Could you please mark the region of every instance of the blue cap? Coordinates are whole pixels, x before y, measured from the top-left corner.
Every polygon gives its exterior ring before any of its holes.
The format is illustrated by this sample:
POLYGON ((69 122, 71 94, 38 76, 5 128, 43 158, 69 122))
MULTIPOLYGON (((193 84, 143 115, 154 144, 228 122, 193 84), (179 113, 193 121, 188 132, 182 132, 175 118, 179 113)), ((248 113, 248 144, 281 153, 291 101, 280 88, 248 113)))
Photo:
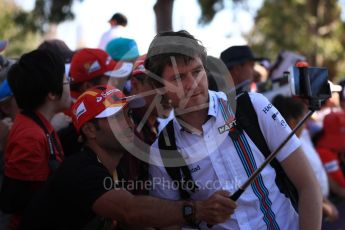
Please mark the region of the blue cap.
POLYGON ((0 40, 0 53, 1 51, 2 53, 3 49, 4 51, 7 46, 9 42, 7 41, 9 40, 0 40))
POLYGON ((112 58, 112 59, 117 61, 121 60, 125 60, 136 59, 139 55, 137 44, 134 39, 124 38, 120 37, 122 38, 116 38, 110 41, 106 46, 106 51, 112 58))
POLYGON ((0 102, 5 100, 9 97, 14 95, 13 94, 12 90, 11 90, 7 80, 4 80, 0 85, 0 102))

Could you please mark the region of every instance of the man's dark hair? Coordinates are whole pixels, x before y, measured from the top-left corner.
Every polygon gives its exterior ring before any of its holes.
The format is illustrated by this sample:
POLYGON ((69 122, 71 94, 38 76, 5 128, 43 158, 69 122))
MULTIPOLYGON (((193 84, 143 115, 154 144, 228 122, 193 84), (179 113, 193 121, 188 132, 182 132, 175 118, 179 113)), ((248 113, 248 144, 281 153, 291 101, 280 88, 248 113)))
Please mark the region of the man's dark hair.
POLYGON ((108 77, 109 79, 109 77, 105 75, 102 75, 95 77, 87 81, 75 83, 70 84, 70 87, 71 91, 78 92, 82 92, 82 86, 85 82, 89 82, 94 86, 100 85, 101 81, 103 77, 108 77))
POLYGON ((273 100, 273 104, 278 110, 286 121, 290 120, 291 119, 297 119, 301 118, 306 110, 306 108, 302 101, 298 99, 290 97, 286 97, 281 95, 277 95, 273 100))
POLYGON ((65 69, 63 59, 50 51, 43 49, 45 50, 35 50, 23 55, 10 69, 8 73, 8 82, 13 92, 19 108, 26 110, 32 111, 36 110, 39 106, 43 105, 48 94, 51 93, 61 97, 63 90, 63 81, 65 69))
MULTIPOLYGON (((207 53, 205 47, 192 35, 186 31, 183 30, 175 32, 171 31, 157 34, 151 43, 149 48, 145 62, 145 69, 161 78, 162 73, 164 69, 167 65, 172 66, 172 58, 179 60, 183 60, 187 64, 196 57, 200 58, 205 68, 206 68, 206 61, 207 53)), ((158 81, 155 81, 157 87, 159 87, 163 85, 157 85, 158 81)))
POLYGON ((118 25, 125 26, 126 26, 128 22, 127 21, 127 17, 124 15, 120 13, 116 13, 111 17, 110 21, 116 21, 118 25))
POLYGON ((46 40, 39 45, 37 49, 46 49, 61 56, 64 59, 65 63, 70 63, 73 55, 74 53, 67 45, 64 41, 57 39, 54 39, 50 40, 46 40))

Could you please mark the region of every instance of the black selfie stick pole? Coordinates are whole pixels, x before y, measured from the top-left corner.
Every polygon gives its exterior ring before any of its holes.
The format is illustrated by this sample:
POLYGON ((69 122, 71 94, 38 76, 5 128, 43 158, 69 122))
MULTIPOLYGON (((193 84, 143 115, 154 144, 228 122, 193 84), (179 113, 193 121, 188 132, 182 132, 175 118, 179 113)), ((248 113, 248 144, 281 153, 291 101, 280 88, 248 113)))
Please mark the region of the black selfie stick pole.
MULTIPOLYGON (((230 200, 237 201, 238 199, 249 185, 252 183, 261 172, 276 156, 279 152, 295 133, 316 110, 319 109, 320 104, 319 100, 312 100, 310 103, 310 109, 306 115, 305 113, 305 115, 293 129, 292 131, 287 137, 278 147, 275 151, 270 154, 259 168, 241 185, 237 191, 230 196, 230 200)), ((212 228, 213 225, 207 224, 207 228, 212 228)))

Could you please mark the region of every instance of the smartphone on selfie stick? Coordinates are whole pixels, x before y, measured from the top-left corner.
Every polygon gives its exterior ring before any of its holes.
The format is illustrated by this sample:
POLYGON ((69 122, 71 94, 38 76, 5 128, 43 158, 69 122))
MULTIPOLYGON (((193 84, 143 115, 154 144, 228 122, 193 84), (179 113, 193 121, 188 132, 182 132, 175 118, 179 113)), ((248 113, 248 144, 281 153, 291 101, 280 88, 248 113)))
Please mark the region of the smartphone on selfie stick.
MULTIPOLYGON (((288 76, 289 82, 291 89, 293 95, 300 98, 307 100, 309 110, 283 142, 279 145, 277 149, 270 154, 259 168, 241 185, 237 191, 230 196, 230 199, 236 201, 242 194, 245 190, 256 178, 261 172, 276 156, 279 152, 295 133, 304 123, 316 110, 320 110, 322 101, 326 100, 331 97, 331 93, 330 86, 328 82, 328 70, 325 68, 311 67, 310 68, 306 62, 297 62, 296 65, 290 68, 289 71, 284 72, 284 76, 288 76)), ((210 228, 212 228, 212 225, 206 225, 210 228)))

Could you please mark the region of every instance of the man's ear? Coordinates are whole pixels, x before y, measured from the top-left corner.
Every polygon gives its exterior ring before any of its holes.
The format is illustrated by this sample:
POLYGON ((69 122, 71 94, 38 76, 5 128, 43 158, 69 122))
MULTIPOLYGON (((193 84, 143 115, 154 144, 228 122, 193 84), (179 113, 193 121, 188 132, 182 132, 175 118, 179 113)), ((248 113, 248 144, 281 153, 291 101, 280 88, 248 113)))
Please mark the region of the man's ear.
POLYGON ((297 120, 296 120, 292 118, 288 120, 287 121, 287 122, 291 129, 293 129, 297 124, 297 120))
POLYGON ((97 130, 94 124, 90 122, 86 122, 81 128, 82 133, 83 132, 87 139, 95 139, 96 137, 96 132, 97 130))
POLYGON ((138 80, 133 77, 131 77, 130 81, 131 83, 132 91, 135 95, 139 90, 139 84, 140 84, 138 80))
POLYGON ((54 101, 59 99, 59 97, 57 95, 50 92, 49 92, 47 96, 47 99, 51 101, 54 101))
POLYGON ((83 82, 80 88, 81 88, 82 92, 84 92, 93 87, 93 84, 91 82, 87 81, 85 82, 83 82))
POLYGON ((241 65, 235 65, 231 68, 230 73, 237 75, 240 73, 241 69, 241 65))

